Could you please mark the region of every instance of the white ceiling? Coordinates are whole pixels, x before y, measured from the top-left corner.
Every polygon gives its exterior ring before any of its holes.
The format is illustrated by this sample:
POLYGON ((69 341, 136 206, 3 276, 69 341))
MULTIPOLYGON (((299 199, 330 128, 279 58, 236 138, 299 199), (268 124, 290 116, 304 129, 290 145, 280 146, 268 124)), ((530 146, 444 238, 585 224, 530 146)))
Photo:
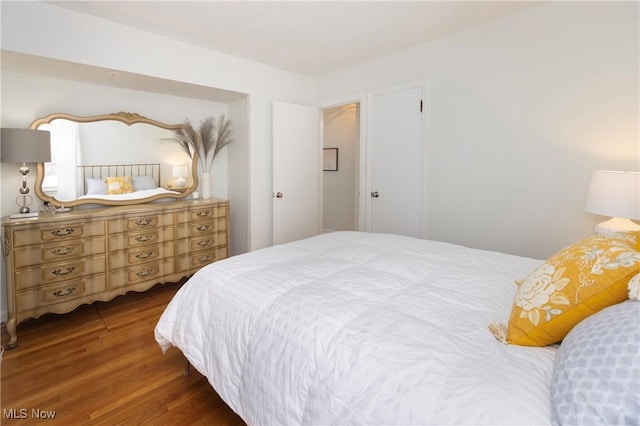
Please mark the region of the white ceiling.
POLYGON ((52 1, 48 3, 123 24, 210 49, 301 74, 318 75, 360 63, 513 13, 539 3, 523 1, 451 1, 187 1, 52 1))

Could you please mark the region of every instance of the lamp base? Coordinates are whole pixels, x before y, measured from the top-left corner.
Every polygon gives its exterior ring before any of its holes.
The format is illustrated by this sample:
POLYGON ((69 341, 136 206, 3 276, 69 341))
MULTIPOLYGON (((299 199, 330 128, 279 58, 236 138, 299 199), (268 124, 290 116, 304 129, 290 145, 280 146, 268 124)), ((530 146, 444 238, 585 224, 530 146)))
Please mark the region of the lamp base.
POLYGON ((600 223, 594 228, 594 233, 599 234, 606 234, 620 232, 640 231, 640 225, 637 224, 629 219, 623 218, 613 218, 609 220, 600 223))

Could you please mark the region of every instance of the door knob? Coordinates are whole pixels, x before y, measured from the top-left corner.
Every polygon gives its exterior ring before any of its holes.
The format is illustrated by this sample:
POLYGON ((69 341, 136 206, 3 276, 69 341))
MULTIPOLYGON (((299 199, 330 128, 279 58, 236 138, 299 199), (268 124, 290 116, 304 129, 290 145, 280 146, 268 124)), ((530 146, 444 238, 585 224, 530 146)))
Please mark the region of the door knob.
POLYGON ((275 196, 277 198, 281 198, 283 197, 283 193, 281 192, 277 192, 275 196))
POLYGON ((380 197, 379 196, 379 192, 377 191, 372 191, 371 193, 371 197, 376 198, 380 197))

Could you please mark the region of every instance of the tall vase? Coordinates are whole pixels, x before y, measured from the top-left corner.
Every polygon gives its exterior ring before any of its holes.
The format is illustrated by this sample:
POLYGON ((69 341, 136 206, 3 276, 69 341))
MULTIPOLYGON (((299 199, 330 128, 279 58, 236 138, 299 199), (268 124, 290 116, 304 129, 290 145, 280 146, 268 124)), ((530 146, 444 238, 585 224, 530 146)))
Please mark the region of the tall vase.
POLYGON ((203 172, 202 175, 202 198, 205 199, 210 199, 212 196, 212 177, 210 172, 203 172))

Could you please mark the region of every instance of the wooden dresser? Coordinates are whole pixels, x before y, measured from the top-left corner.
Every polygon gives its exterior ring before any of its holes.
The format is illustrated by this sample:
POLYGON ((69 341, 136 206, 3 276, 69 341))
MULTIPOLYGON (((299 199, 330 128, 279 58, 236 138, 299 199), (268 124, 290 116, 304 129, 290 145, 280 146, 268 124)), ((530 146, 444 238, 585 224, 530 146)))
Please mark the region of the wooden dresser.
POLYGON ((8 315, 7 328, 11 338, 8 348, 17 344, 16 327, 21 321, 47 313, 67 313, 82 304, 110 300, 129 291, 144 291, 158 283, 175 282, 194 273, 203 266, 228 256, 228 230, 229 206, 226 200, 211 199, 171 202, 160 202, 129 206, 84 209, 32 219, 17 219, 2 218, 7 281, 7 301, 8 315))

